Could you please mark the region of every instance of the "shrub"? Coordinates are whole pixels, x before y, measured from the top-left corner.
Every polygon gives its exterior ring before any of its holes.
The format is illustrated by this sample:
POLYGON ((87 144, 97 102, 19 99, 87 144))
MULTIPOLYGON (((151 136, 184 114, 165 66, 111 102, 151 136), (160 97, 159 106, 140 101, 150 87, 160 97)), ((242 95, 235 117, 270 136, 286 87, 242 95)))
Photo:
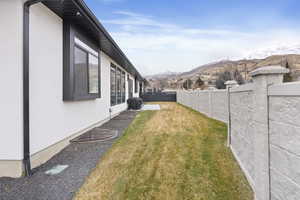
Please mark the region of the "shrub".
POLYGON ((195 88, 202 88, 203 85, 204 87, 204 82, 201 78, 200 76, 199 76, 194 85, 195 85, 195 88))
POLYGON ((225 71, 225 72, 219 74, 218 79, 216 81, 216 88, 219 89, 225 89, 226 87, 225 82, 231 80, 232 80, 232 76, 230 72, 229 71, 225 71))
MULTIPOLYGON (((283 82, 292 82, 293 80, 291 73, 292 75, 291 70, 289 73, 285 74, 284 73, 284 77, 283 82)), ((286 60, 286 64, 285 67, 290 70, 290 67, 288 62, 286 60)))
POLYGON ((193 89, 192 88, 193 81, 189 79, 185 80, 183 84, 183 88, 187 90, 189 89, 193 89))
POLYGON ((136 110, 141 109, 141 108, 143 104, 143 100, 140 98, 131 98, 127 100, 128 108, 129 109, 131 109, 136 110))
POLYGON ((216 81, 216 88, 219 89, 225 89, 226 87, 225 82, 228 81, 232 80, 236 80, 239 85, 241 85, 245 83, 245 81, 243 77, 239 71, 237 70, 233 71, 226 71, 222 73, 220 73, 217 80, 216 81))

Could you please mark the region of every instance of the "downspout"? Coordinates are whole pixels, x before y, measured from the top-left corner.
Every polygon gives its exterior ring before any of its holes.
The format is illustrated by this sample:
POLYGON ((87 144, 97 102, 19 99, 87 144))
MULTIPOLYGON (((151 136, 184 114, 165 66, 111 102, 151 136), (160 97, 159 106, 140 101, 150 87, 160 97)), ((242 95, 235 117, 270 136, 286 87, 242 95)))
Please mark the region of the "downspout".
POLYGON ((29 23, 30 7, 35 4, 44 1, 42 0, 29 0, 24 3, 23 12, 23 161, 25 176, 31 176, 32 174, 30 158, 30 110, 29 105, 30 107, 29 88, 29 23))

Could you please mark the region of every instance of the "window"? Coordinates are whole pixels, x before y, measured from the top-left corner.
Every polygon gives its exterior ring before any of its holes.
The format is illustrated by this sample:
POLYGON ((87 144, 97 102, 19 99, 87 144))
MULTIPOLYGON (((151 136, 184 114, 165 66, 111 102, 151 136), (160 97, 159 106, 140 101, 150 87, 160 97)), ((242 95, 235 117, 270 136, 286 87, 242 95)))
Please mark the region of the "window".
POLYGON ((134 92, 137 93, 138 91, 138 81, 136 77, 135 80, 135 87, 134 92))
POLYGON ((132 98, 133 96, 133 80, 129 78, 129 75, 128 77, 128 90, 129 98, 132 98))
POLYGON ((139 93, 142 94, 143 92, 143 84, 144 83, 140 82, 139 87, 139 93))
POLYGON ((88 61, 87 57, 88 55, 85 51, 80 48, 76 47, 75 46, 74 55, 74 66, 75 68, 74 73, 76 74, 75 87, 75 91, 74 92, 76 96, 84 96, 86 92, 87 84, 88 86, 86 79, 87 81, 87 76, 86 78, 87 73, 87 69, 86 65, 88 61))
POLYGON ((73 28, 73 27, 69 26, 64 28, 64 84, 63 89, 64 91, 63 96, 65 101, 71 101, 82 100, 95 99, 100 97, 100 69, 98 47, 92 42, 85 37, 79 33, 73 28))
POLYGON ((89 54, 89 72, 88 70, 89 76, 89 93, 94 94, 98 94, 99 92, 99 72, 98 68, 99 64, 98 61, 98 57, 95 56, 91 54, 89 54))
POLYGON ((125 93, 126 88, 125 77, 125 72, 122 72, 121 82, 122 86, 122 103, 125 103, 126 97, 126 91, 125 93))
POLYGON ((74 71, 76 75, 75 84, 75 92, 76 96, 84 96, 88 93, 89 94, 98 94, 99 90, 98 63, 98 57, 95 56, 88 53, 88 52, 77 46, 75 46, 74 53, 74 65, 75 69, 74 71), (87 93, 87 89, 88 87, 88 91, 87 93))
POLYGON ((111 106, 117 105, 118 104, 125 103, 125 98, 126 100, 125 93, 125 72, 120 69, 113 64, 111 64, 111 102, 111 106))
POLYGON ((121 102, 121 98, 122 100, 121 95, 121 71, 118 67, 116 75, 117 83, 117 103, 120 104, 121 102))
POLYGON ((116 68, 112 63, 111 68, 111 75, 110 73, 111 79, 110 77, 111 83, 111 106, 112 106, 116 105, 117 101, 116 103, 116 68))
MULTIPOLYGON (((76 86, 74 90, 79 89, 82 91, 80 91, 83 95, 87 93, 90 94, 98 94, 99 92, 99 62, 98 53, 83 42, 77 38, 75 36, 75 44, 74 63, 75 67, 79 72, 80 73, 78 76, 80 81, 79 81, 76 86)), ((78 82, 76 78, 74 83, 78 82)))

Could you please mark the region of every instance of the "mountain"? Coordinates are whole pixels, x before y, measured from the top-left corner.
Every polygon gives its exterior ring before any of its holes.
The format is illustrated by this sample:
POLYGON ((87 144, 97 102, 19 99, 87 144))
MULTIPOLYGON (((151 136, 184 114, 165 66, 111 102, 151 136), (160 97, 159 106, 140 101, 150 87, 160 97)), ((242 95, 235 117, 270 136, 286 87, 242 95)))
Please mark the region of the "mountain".
POLYGON ((281 46, 274 48, 263 49, 263 50, 252 52, 254 53, 250 53, 248 57, 251 58, 257 58, 261 59, 274 55, 283 55, 296 54, 300 54, 300 44, 296 44, 298 45, 286 46, 281 46))
MULTIPOLYGON (((288 63, 291 73, 293 80, 297 80, 300 76, 300 54, 288 54, 286 55, 274 55, 261 59, 246 59, 234 61, 230 60, 224 60, 199 66, 190 71, 186 72, 178 73, 166 73, 154 75, 146 77, 151 87, 160 88, 167 88, 174 89, 181 88, 184 81, 188 79, 194 81, 200 77, 204 81, 206 85, 214 84, 219 74, 228 71, 232 72, 238 70, 243 77, 247 81, 251 80, 249 73, 255 69, 260 67, 274 65, 279 65, 286 66, 286 63, 288 63)), ((286 48, 284 51, 286 52, 286 48)))
POLYGON ((180 73, 175 72, 167 71, 166 71, 167 72, 151 75, 145 76, 145 78, 149 80, 150 79, 160 79, 167 78, 171 76, 175 76, 180 73))

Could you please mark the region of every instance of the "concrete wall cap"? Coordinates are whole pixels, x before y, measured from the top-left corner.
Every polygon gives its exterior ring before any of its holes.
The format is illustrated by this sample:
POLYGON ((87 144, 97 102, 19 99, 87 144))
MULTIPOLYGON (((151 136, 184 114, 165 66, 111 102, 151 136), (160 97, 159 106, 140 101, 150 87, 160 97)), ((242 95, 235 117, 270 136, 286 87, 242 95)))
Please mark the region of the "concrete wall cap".
POLYGON ((253 77, 260 75, 264 75, 279 74, 285 74, 289 72, 289 69, 285 68, 281 66, 268 66, 264 67, 261 67, 249 73, 253 77))

